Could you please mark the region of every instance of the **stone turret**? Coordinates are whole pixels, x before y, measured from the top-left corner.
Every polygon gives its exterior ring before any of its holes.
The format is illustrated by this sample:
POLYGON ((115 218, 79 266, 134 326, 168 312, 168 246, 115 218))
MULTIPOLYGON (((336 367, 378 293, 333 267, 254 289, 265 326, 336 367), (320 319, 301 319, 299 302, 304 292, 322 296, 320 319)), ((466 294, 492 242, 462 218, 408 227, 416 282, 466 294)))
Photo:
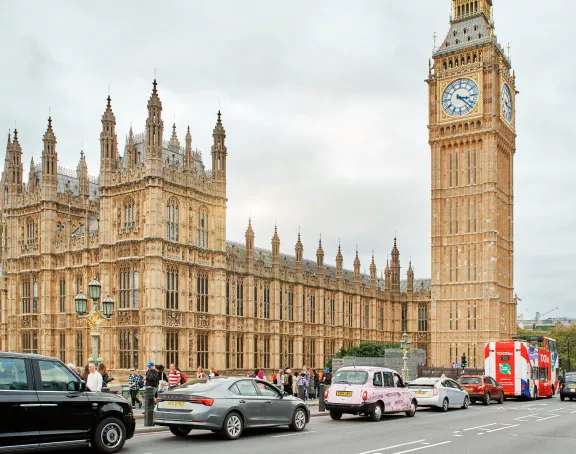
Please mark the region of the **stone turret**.
POLYGON ((411 260, 409 263, 409 267, 407 273, 407 293, 409 294, 413 293, 414 289, 414 272, 411 265, 411 260))
POLYGON ((190 170, 188 171, 194 170, 194 158, 192 150, 192 138, 190 130, 190 126, 188 126, 186 135, 185 140, 185 149, 184 166, 185 170, 190 170))
POLYGON ((225 145, 226 134, 221 119, 221 112, 218 110, 217 118, 217 122, 213 132, 213 137, 214 141, 211 152, 212 156, 212 174, 215 179, 220 180, 226 180, 226 167, 227 149, 225 145))
POLYGON ((356 249, 356 254, 354 262, 354 280, 355 284, 360 284, 361 281, 360 270, 361 265, 358 253, 358 249, 356 249))
POLYGON ((89 185, 88 172, 85 156, 83 150, 81 153, 80 160, 77 167, 77 176, 79 184, 79 196, 89 197, 90 193, 89 185))
POLYGON ((399 257, 400 255, 399 251, 397 247, 397 240, 395 236, 394 240, 394 244, 391 255, 392 257, 390 268, 391 276, 391 290, 397 292, 400 290, 400 261, 399 257))
POLYGON ((162 104, 158 95, 156 78, 154 79, 153 86, 153 90, 150 98, 148 102, 148 117, 146 121, 146 169, 149 174, 157 176, 161 175, 162 171, 162 154, 163 132, 163 122, 161 117, 162 109, 162 104))
POLYGON ((298 234, 298 238, 295 246, 296 260, 296 272, 298 276, 302 276, 303 266, 303 245, 301 241, 301 235, 299 230, 298 234))
POLYGON ((277 228, 277 226, 275 226, 274 235, 272 239, 272 265, 273 269, 279 270, 280 260, 280 239, 278 235, 277 228))
POLYGON ((317 277, 320 283, 321 281, 322 283, 324 276, 324 250, 323 252, 321 237, 319 240, 319 244, 316 255, 317 259, 317 277))
POLYGON ((343 274, 343 256, 341 252, 341 247, 340 242, 338 246, 338 251, 336 257, 336 272, 337 280, 341 281, 343 274))
POLYGON ((52 120, 49 116, 47 129, 43 137, 44 146, 42 154, 42 182, 43 198, 55 198, 57 189, 57 177, 58 161, 56 149, 56 138, 52 126, 52 120))
POLYGON ((377 272, 377 268, 375 262, 374 254, 373 253, 370 268, 370 287, 375 290, 376 286, 377 272))
POLYGON ((102 130, 100 136, 101 151, 100 176, 101 185, 105 186, 111 183, 112 178, 112 174, 115 170, 117 166, 118 150, 117 137, 115 129, 116 125, 116 120, 111 107, 111 99, 108 95, 106 109, 102 117, 102 130))

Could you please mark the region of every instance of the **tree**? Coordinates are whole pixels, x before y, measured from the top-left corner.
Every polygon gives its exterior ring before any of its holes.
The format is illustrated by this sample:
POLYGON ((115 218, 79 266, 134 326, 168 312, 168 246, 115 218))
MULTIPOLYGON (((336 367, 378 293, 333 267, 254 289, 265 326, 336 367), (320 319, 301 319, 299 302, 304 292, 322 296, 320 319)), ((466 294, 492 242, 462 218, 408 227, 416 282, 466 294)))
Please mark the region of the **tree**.
POLYGON ((570 340, 570 360, 572 370, 576 370, 576 325, 572 324, 567 327, 561 324, 559 324, 545 332, 532 330, 518 329, 518 336, 545 336, 554 339, 558 342, 558 352, 563 364, 562 365, 564 370, 568 370, 567 366, 568 352, 568 340, 570 340))
MULTIPOLYGON (((343 358, 347 356, 356 357, 381 357, 385 356, 385 349, 395 349, 400 348, 399 343, 384 343, 386 344, 371 342, 361 342, 359 345, 348 348, 343 347, 335 354, 333 358, 343 358)), ((325 367, 332 369, 332 359, 331 357, 325 367)))

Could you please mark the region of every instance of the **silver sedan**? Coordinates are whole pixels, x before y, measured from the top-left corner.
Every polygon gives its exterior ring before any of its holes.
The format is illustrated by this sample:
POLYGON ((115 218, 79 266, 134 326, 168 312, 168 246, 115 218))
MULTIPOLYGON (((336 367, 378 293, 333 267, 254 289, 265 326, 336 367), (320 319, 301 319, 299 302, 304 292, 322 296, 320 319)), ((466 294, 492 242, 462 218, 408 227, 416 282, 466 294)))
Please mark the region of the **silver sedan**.
POLYGON ((184 437, 188 435, 192 429, 210 430, 219 433, 227 439, 238 439, 245 428, 267 427, 287 425, 294 431, 302 431, 310 419, 310 413, 306 403, 295 397, 286 395, 271 384, 257 379, 230 377, 217 377, 215 378, 194 380, 160 395, 154 411, 154 421, 156 425, 169 427, 174 435, 184 437))
POLYGON ((427 378, 421 377, 409 383, 409 389, 415 392, 417 401, 419 407, 436 407, 445 412, 450 408, 458 408, 467 409, 470 403, 470 399, 468 393, 462 386, 452 379, 444 377, 436 378, 427 378))

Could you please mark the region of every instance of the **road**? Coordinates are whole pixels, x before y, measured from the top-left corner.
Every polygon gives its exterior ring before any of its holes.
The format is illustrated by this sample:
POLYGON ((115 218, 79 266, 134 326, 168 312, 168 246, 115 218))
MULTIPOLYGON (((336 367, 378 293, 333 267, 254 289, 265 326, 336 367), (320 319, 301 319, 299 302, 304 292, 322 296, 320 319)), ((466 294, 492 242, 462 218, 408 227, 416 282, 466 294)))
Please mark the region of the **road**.
MULTIPOLYGON (((384 416, 381 422, 373 423, 362 417, 345 416, 339 421, 333 421, 328 417, 314 417, 303 433, 294 433, 286 428, 246 431, 241 439, 232 442, 221 440, 215 433, 193 432, 185 439, 178 438, 166 432, 137 435, 126 443, 123 453, 146 454, 173 454, 193 451, 214 454, 247 453, 254 454, 297 453, 378 454, 396 454, 423 452, 427 454, 450 453, 484 453, 491 452, 524 453, 573 452, 576 445, 576 402, 562 402, 557 398, 526 402, 510 400, 501 405, 493 404, 487 407, 477 404, 466 410, 450 410, 447 414, 428 409, 420 409, 414 418, 398 415, 384 416)), ((72 452, 87 454, 91 450, 77 450, 72 452)))

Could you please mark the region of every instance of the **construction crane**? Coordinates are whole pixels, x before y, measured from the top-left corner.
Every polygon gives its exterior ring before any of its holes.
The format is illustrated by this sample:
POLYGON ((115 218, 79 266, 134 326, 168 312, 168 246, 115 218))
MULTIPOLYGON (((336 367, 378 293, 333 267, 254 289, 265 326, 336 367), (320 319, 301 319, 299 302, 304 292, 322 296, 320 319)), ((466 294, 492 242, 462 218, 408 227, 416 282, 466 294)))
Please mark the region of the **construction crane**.
POLYGON ((559 309, 559 306, 548 311, 543 314, 540 314, 540 312, 536 312, 535 318, 535 322, 536 322, 540 321, 543 317, 559 309))

